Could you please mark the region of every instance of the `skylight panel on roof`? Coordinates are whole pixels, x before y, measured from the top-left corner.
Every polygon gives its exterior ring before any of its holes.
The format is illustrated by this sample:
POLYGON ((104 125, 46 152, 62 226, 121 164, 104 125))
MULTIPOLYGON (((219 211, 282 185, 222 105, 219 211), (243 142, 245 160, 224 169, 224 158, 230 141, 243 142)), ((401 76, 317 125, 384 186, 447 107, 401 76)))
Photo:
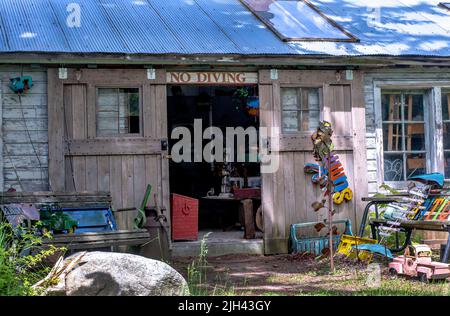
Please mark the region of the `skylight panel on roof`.
POLYGON ((439 6, 440 6, 448 10, 450 10, 450 2, 441 2, 440 4, 439 2, 439 6))
POLYGON ((335 22, 326 16, 310 3, 304 0, 241 0, 250 10, 284 41, 299 41, 303 40, 324 41, 358 41, 355 37, 341 27, 335 22))

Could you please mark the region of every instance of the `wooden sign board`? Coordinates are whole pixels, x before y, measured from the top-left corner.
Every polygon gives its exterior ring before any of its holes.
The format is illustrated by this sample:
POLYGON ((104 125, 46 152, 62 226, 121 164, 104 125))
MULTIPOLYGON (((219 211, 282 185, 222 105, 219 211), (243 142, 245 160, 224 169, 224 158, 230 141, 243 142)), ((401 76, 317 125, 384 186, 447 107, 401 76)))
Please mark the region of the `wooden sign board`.
POLYGON ((233 85, 254 84, 258 84, 258 74, 255 72, 167 72, 167 84, 198 84, 213 85, 233 85))

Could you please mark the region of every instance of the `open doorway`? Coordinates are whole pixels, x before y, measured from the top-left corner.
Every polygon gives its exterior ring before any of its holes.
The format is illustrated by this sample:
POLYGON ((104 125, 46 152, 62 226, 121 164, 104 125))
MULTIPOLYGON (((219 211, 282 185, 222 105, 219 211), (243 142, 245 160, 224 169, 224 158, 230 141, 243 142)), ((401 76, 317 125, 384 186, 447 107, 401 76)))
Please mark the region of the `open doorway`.
MULTIPOLYGON (((252 203, 255 235, 254 239, 262 238, 262 232, 257 228, 262 226, 257 219, 260 218, 261 190, 260 164, 253 155, 254 147, 247 136, 245 142, 245 160, 238 162, 237 151, 234 147, 234 157, 229 157, 225 137, 227 128, 234 128, 238 127, 254 129, 258 134, 259 126, 259 112, 258 89, 257 85, 247 86, 212 86, 190 85, 169 85, 167 89, 168 121, 169 136, 176 127, 186 127, 194 136, 194 120, 202 120, 202 133, 207 128, 211 126, 221 129, 223 137, 224 162, 207 162, 203 159, 199 162, 194 162, 194 149, 192 148, 192 162, 178 162, 170 161, 170 192, 198 200, 198 217, 199 239, 207 232, 214 232, 210 237, 226 240, 244 239, 247 232, 245 224, 248 219, 248 207, 244 210, 243 201, 251 199, 252 203)), ((179 139, 169 139, 170 152, 179 139)), ((202 148, 212 140, 204 139, 202 148)))

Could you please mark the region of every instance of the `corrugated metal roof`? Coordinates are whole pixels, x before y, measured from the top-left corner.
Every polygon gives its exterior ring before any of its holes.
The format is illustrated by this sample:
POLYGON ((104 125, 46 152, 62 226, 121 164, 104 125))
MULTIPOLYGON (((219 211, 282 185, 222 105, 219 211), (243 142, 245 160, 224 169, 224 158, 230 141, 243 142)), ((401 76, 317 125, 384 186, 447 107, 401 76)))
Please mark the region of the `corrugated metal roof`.
POLYGON ((344 56, 361 55, 415 55, 450 56, 450 11, 438 7, 439 0, 379 0, 375 1, 359 0, 309 0, 324 13, 360 39, 360 43, 328 42, 283 42, 257 18, 238 0, 0 0, 0 52, 112 53, 135 54, 235 54, 251 55, 294 54, 300 55, 311 54, 344 56), (69 13, 66 6, 73 3, 78 4, 81 10, 81 27, 69 27, 67 20, 69 13), (376 20, 377 9, 370 9, 375 5, 379 6, 380 20, 376 20))
POLYGON ((338 56, 389 55, 450 56, 450 11, 439 6, 440 0, 379 0, 375 1, 361 0, 309 0, 321 11, 359 39, 360 43, 312 42, 298 42, 289 44, 300 54, 324 54, 338 56))
POLYGON ((82 53, 177 54, 293 54, 293 50, 281 41, 254 16, 237 0, 0 0, 0 29, 3 34, 0 40, 0 51, 5 52, 53 52, 82 53), (66 22, 69 14, 66 7, 72 3, 79 4, 81 15, 81 27, 69 27, 66 22))

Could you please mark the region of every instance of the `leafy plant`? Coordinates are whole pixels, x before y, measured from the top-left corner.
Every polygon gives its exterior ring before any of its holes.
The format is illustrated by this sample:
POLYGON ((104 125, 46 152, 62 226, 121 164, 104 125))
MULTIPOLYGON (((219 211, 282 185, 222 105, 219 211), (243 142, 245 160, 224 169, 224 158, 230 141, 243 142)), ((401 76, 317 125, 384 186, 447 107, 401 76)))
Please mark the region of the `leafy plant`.
MULTIPOLYGON (((50 267, 46 265, 45 260, 59 251, 64 250, 61 248, 57 248, 53 246, 42 247, 42 238, 36 234, 36 228, 23 228, 21 227, 15 228, 3 221, 0 225, 0 296, 18 296, 39 295, 40 293, 31 287, 32 285, 45 276, 49 272, 50 267)), ((52 237, 48 234, 43 237, 52 237)))

